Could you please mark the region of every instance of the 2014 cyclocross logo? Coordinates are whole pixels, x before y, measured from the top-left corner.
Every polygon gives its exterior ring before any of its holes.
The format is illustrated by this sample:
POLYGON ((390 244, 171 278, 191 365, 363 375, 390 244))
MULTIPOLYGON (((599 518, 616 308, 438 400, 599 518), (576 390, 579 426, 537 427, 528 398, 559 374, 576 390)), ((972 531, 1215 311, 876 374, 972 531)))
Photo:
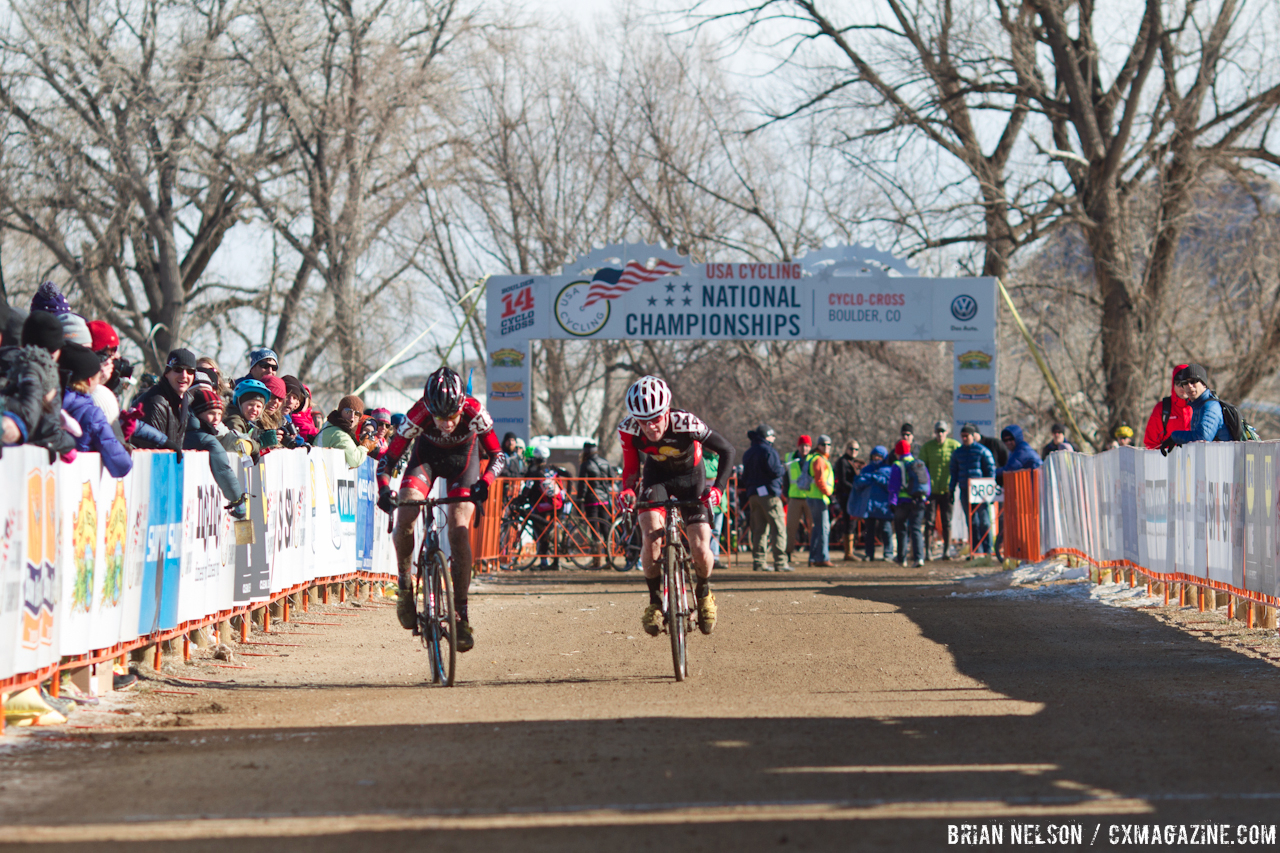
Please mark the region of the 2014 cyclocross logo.
POLYGON ((955 319, 961 322, 967 322, 973 319, 978 312, 978 303, 972 296, 966 295, 961 295, 953 299, 950 308, 952 314, 955 319))
POLYGON ((607 299, 591 300, 589 305, 589 292, 591 283, 586 281, 577 281, 569 284, 560 290, 554 302, 554 314, 562 329, 574 336, 589 336, 599 331, 609 320, 611 302, 607 299))

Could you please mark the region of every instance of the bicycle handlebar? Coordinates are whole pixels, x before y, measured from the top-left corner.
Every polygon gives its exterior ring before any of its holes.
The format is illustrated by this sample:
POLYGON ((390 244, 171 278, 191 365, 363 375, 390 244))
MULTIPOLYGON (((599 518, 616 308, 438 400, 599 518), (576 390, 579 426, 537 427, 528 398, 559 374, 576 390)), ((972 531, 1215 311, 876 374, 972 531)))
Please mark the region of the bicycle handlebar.
POLYGON ((673 497, 669 497, 664 501, 637 501, 632 510, 638 512, 656 509, 663 509, 676 507, 683 508, 696 508, 705 506, 705 502, 701 500, 681 500, 673 497))
MULTIPOLYGON (((466 503, 479 504, 475 496, 455 496, 457 497, 429 498, 418 500, 412 500, 400 501, 393 498, 392 509, 403 507, 422 507, 433 508, 440 505, 466 503)), ((394 531, 395 513, 388 513, 388 534, 394 531)))

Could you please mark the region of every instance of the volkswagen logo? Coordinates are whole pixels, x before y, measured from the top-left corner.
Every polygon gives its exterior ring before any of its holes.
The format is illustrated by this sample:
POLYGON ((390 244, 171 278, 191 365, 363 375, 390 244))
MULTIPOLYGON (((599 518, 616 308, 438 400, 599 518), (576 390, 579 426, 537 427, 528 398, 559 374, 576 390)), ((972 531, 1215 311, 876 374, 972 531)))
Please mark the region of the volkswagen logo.
POLYGON ((966 295, 959 295, 952 302, 950 308, 952 314, 959 322, 966 322, 971 320, 978 314, 978 303, 972 296, 966 295))

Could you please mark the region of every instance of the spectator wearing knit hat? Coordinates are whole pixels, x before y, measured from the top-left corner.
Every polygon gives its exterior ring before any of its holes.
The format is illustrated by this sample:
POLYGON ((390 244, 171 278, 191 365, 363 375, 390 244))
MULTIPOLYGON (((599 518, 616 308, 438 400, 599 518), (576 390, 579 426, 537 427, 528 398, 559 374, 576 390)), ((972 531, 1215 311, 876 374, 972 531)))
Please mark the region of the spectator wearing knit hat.
POLYGON ((69 342, 61 349, 58 366, 68 375, 67 386, 62 399, 62 409, 79 424, 81 433, 75 440, 76 451, 98 453, 104 466, 114 478, 122 477, 132 469, 132 461, 126 448, 117 438, 103 412, 93 401, 92 390, 100 381, 102 363, 98 355, 87 347, 69 342))
POLYGON ((377 442, 374 438, 359 439, 360 427, 364 417, 364 404, 358 396, 348 395, 340 400, 337 409, 330 413, 326 424, 321 430, 315 446, 339 448, 344 451, 346 462, 349 468, 357 468, 363 464, 370 450, 377 442))
POLYGON ((283 412, 284 401, 287 394, 287 388, 282 379, 274 375, 267 375, 260 381, 268 390, 270 394, 260 420, 263 429, 280 429, 282 423, 285 419, 283 412))
MULTIPOLYGON (((196 369, 196 358, 190 350, 180 348, 169 352, 164 372, 159 382, 140 397, 137 403, 142 406, 143 421, 164 434, 167 439, 165 448, 178 451, 183 447, 188 421, 189 390, 194 381, 196 369)), ((138 444, 138 436, 134 436, 134 443, 138 444)))
POLYGON ((6 384, 6 411, 21 417, 25 426, 23 442, 43 447, 59 455, 75 454, 75 439, 63 429, 61 405, 62 391, 56 359, 65 343, 61 325, 55 316, 41 309, 30 313, 23 325, 21 348, 5 348, 0 359, 0 373, 6 384))
POLYGON ((306 442, 313 442, 319 431, 313 418, 311 394, 309 388, 296 377, 292 376, 281 377, 286 385, 287 393, 285 410, 298 433, 306 442))
MULTIPOLYGON (((233 398, 231 410, 224 414, 223 421, 229 429, 262 444, 264 436, 260 421, 262 413, 271 394, 262 383, 256 380, 243 380, 237 384, 233 398)), ((273 431, 266 443, 274 443, 276 436, 273 431)))
POLYGON ((208 452, 210 469, 233 517, 240 520, 248 516, 247 493, 237 476, 228 454, 227 443, 236 448, 237 438, 222 424, 223 402, 216 388, 210 384, 197 387, 191 392, 190 417, 184 443, 184 449, 208 452))
POLYGON ((279 359, 274 350, 266 347, 261 347, 251 350, 248 356, 249 372, 246 376, 237 379, 234 385, 238 386, 240 382, 250 378, 261 382, 267 375, 274 376, 279 375, 279 359))
MULTIPOLYGON (((5 333, 6 346, 0 349, 0 408, 3 412, 3 436, 5 445, 25 443, 45 413, 46 407, 59 398, 58 368, 52 356, 63 344, 61 328, 54 317, 43 311, 33 320, 27 315, 16 337, 8 327, 5 333)), ((11 309, 10 321, 22 316, 21 309, 11 309)))

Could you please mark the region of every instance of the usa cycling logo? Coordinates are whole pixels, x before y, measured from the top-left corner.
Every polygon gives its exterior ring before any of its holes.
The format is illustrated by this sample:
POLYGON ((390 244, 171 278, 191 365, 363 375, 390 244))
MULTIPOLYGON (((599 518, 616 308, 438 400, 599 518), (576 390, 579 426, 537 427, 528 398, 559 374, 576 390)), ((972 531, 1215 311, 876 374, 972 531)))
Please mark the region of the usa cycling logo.
POLYGON ((972 296, 966 295, 959 295, 951 303, 950 310, 954 318, 961 322, 967 322, 975 318, 978 312, 978 303, 972 296))

